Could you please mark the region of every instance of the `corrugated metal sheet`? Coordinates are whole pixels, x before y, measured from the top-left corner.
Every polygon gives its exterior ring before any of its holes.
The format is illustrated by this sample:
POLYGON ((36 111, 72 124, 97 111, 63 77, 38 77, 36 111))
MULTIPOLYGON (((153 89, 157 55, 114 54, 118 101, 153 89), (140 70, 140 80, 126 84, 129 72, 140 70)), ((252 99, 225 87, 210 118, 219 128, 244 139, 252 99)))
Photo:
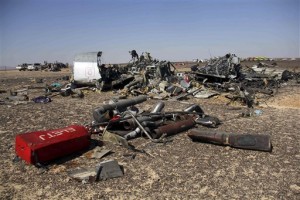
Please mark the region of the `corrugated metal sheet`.
POLYGON ((85 53, 77 54, 74 59, 74 62, 97 62, 97 55, 101 53, 102 52, 87 52, 89 53, 85 53))

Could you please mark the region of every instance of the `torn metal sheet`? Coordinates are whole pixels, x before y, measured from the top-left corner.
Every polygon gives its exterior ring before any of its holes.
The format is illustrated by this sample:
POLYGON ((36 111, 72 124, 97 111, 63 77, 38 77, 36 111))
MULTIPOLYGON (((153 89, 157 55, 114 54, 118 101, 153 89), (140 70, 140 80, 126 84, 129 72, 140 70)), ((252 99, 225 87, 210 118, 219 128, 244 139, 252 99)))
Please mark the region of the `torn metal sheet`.
POLYGON ((77 169, 70 170, 68 173, 68 175, 72 178, 73 178, 78 181, 82 181, 84 183, 90 183, 95 181, 96 180, 96 176, 97 174, 94 168, 75 168, 77 169))
POLYGON ((197 92, 194 96, 194 97, 199 98, 206 99, 204 98, 209 98, 213 96, 219 95, 220 93, 215 91, 209 90, 201 90, 197 92))
POLYGON ((96 147, 93 151, 93 153, 91 157, 91 158, 100 159, 105 156, 111 152, 112 151, 108 149, 104 149, 100 147, 96 147))
POLYGON ((254 65, 252 68, 256 73, 269 76, 270 77, 274 78, 278 80, 282 79, 282 75, 285 70, 272 68, 268 67, 254 65))
POLYGON ((121 145, 126 148, 129 148, 128 141, 127 143, 126 139, 116 134, 110 132, 106 130, 105 130, 103 134, 103 141, 105 141, 110 142, 114 144, 121 145))

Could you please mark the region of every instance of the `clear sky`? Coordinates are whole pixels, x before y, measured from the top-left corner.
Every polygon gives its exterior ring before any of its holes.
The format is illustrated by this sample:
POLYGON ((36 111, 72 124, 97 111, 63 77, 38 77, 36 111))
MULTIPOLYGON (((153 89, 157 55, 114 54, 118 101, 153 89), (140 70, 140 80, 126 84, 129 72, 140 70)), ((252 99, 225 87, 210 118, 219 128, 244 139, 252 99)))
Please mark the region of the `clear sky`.
POLYGON ((299 57, 300 39, 300 13, 300 0, 185 0, 129 0, 0 0, 0 66, 15 66, 24 62, 30 63, 46 61, 50 62, 59 61, 72 63, 73 59, 76 54, 84 52, 103 51, 103 62, 110 63, 128 62, 130 58, 128 51, 134 49, 140 54, 145 51, 150 52, 153 57, 163 60, 178 61, 207 58, 211 56, 221 56, 230 52, 242 57, 258 56, 277 57, 299 57))

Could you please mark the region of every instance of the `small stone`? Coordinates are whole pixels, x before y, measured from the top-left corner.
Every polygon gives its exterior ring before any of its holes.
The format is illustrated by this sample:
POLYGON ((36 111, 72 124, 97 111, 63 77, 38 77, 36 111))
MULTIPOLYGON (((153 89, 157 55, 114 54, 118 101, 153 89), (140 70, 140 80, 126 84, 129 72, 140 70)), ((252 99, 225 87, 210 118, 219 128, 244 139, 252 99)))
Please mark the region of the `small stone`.
POLYGON ((232 149, 228 146, 227 145, 224 149, 228 151, 228 150, 232 149))
POLYGON ((290 188, 293 192, 298 194, 299 192, 300 194, 300 186, 297 185, 297 184, 294 184, 290 185, 290 188))

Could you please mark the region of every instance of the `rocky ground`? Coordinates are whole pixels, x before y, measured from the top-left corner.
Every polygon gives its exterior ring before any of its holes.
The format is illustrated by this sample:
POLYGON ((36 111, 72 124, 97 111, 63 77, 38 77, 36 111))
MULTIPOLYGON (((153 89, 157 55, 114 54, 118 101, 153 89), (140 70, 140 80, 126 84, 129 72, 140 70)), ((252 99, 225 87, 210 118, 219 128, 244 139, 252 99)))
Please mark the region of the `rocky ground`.
MULTIPOLYGON (((8 104, 0 105, 0 160, 1 164, 0 179, 0 199, 7 199, 300 199, 300 193, 300 122, 300 89, 299 84, 288 84, 279 89, 276 95, 255 108, 263 111, 261 115, 244 118, 238 116, 247 109, 239 104, 228 104, 228 100, 221 96, 205 99, 191 98, 185 101, 189 104, 198 103, 206 113, 220 118, 223 123, 216 129, 224 132, 241 133, 266 134, 271 136, 273 148, 272 153, 237 149, 209 144, 192 142, 187 136, 188 131, 173 137, 171 142, 165 143, 152 143, 144 138, 133 139, 129 143, 146 153, 133 152, 122 147, 105 142, 100 148, 110 149, 112 153, 100 159, 91 158, 94 146, 88 150, 56 161, 48 166, 48 170, 29 165, 15 159, 15 136, 20 133, 61 128, 73 124, 85 124, 92 121, 92 110, 99 105, 115 96, 114 92, 99 93, 95 92, 88 92, 83 99, 58 96, 53 97, 51 102, 47 104, 28 103, 24 104, 8 104), (84 184, 69 177, 68 172, 77 167, 93 167, 100 162, 114 158, 125 169, 123 177, 92 183, 84 184)), ((70 75, 70 71, 58 72, 34 72, 0 71, 0 90, 19 89, 27 85, 34 86, 43 86, 47 83, 64 82, 61 78, 66 75, 70 75), (43 79, 43 83, 35 83, 39 79, 43 79)), ((186 103, 166 101, 165 111, 180 110, 187 107, 186 103)), ((137 106, 145 110, 151 109, 158 100, 149 100, 137 106)), ((32 98, 43 93, 43 89, 29 89, 29 97, 32 98)), ((99 136, 93 134, 93 140, 100 140, 99 136)), ((0 97, 3 98, 9 94, 2 93, 0 97)), ((207 129, 200 126, 199 129, 207 129)))

